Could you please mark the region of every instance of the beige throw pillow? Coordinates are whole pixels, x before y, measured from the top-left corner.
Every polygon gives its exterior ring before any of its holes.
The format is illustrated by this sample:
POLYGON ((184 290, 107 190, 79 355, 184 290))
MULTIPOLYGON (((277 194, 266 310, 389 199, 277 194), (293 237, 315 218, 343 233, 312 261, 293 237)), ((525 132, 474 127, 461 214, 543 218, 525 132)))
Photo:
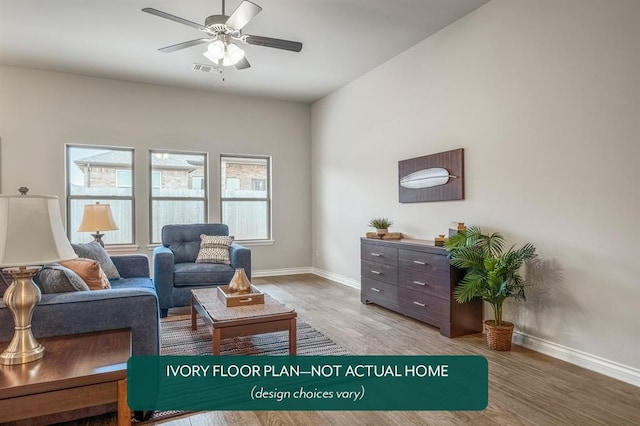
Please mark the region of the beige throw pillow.
POLYGON ((201 240, 200 249, 195 263, 213 263, 230 264, 229 248, 235 237, 225 236, 213 236, 202 234, 200 236, 201 240))

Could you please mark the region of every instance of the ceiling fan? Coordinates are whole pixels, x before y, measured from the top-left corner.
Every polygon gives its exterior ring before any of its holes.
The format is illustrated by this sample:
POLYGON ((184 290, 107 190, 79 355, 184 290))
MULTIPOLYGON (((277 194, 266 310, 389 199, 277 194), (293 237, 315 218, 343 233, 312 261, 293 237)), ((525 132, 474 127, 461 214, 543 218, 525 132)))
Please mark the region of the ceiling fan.
POLYGON ((219 66, 235 66, 238 70, 249 68, 250 64, 246 58, 244 50, 237 46, 234 42, 240 42, 246 44, 275 48, 295 52, 300 52, 302 48, 302 43, 293 41, 253 35, 243 34, 242 29, 263 9, 250 1, 244 0, 228 17, 225 13, 225 0, 222 0, 222 14, 207 16, 204 26, 199 24, 159 10, 152 8, 144 8, 142 11, 189 26, 203 32, 208 36, 168 46, 158 49, 161 52, 168 53, 205 43, 208 43, 207 51, 203 55, 219 66))

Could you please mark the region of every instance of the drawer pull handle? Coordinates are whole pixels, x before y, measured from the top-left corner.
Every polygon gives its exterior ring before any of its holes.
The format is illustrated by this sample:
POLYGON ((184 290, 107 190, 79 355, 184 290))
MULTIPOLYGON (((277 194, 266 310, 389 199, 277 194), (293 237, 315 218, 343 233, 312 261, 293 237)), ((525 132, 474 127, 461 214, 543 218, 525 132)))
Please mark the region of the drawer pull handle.
POLYGON ((376 288, 371 288, 372 291, 380 293, 378 292, 380 292, 382 291, 376 288))
POLYGON ((383 256, 381 254, 377 253, 370 253, 371 256, 379 257, 383 256))
POLYGON ((371 269, 371 273, 378 275, 381 275, 382 273, 378 271, 372 270, 371 269))
POLYGON ((424 282, 417 281, 413 281, 413 283, 418 285, 425 286, 426 286, 426 283, 424 282))
POLYGON ((421 265, 426 265, 426 262, 425 262, 414 260, 413 263, 421 265))
POLYGON ((427 306, 423 303, 417 302, 418 301, 413 301, 413 304, 417 305, 421 307, 425 307, 427 306))

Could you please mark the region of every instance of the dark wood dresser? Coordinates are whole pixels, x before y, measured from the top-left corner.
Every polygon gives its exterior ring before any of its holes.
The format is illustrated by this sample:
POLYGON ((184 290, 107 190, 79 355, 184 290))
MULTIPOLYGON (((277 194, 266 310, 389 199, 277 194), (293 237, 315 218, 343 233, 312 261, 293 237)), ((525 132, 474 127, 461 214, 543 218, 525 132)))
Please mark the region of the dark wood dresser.
POLYGON ((439 328, 442 335, 452 337, 482 332, 482 303, 480 299, 464 304, 456 302, 453 295, 454 288, 463 275, 462 271, 450 265, 446 250, 428 241, 404 239, 400 240, 382 240, 361 238, 361 303, 374 303, 439 328))

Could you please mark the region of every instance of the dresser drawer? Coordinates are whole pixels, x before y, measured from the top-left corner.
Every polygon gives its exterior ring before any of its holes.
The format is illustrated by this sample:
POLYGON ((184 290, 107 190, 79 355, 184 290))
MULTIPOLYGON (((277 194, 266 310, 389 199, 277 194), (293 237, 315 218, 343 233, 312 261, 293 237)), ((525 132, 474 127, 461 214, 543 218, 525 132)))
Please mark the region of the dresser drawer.
POLYGON ((444 298, 448 298, 450 294, 450 278, 449 274, 438 272, 426 273, 415 268, 404 268, 399 270, 398 283, 400 287, 423 292, 426 294, 436 295, 444 298))
POLYGON ((375 263, 362 260, 361 263, 361 276, 364 278, 369 278, 374 280, 383 282, 394 285, 397 285, 398 271, 397 267, 388 265, 375 263))
POLYGON ((363 243, 361 246, 361 260, 370 261, 376 263, 381 263, 396 266, 398 258, 398 249, 394 247, 389 247, 372 244, 363 243))
POLYGON ((442 335, 449 337, 455 337, 476 332, 482 328, 482 303, 480 299, 464 304, 456 304, 453 294, 454 288, 465 273, 450 265, 446 250, 441 247, 436 247, 432 242, 409 239, 393 240, 389 241, 369 238, 361 238, 361 302, 375 304, 439 328, 442 335))
POLYGON ((370 300, 375 303, 378 300, 383 300, 397 305, 397 290, 398 290, 397 286, 369 279, 363 277, 361 280, 361 293, 370 296, 370 300))
POLYGON ((436 296, 426 294, 423 292, 410 290, 405 288, 400 288, 398 292, 398 303, 405 314, 412 317, 426 322, 435 326, 440 327, 447 314, 448 301, 436 296))
POLYGON ((398 254, 399 258, 399 268, 409 268, 421 272, 429 274, 437 273, 449 275, 450 271, 450 265, 449 260, 446 255, 441 255, 416 251, 400 249, 398 254))

